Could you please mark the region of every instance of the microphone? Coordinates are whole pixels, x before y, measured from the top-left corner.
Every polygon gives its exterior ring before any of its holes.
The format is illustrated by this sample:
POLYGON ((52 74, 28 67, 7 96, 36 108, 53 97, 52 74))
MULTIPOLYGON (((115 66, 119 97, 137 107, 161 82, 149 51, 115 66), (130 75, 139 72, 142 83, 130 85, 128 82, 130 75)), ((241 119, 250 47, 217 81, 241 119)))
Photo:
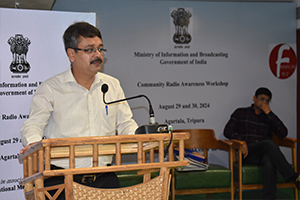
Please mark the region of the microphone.
MULTIPOLYGON (((108 90, 108 85, 107 84, 103 84, 101 88, 101 90, 103 94, 103 99, 104 101, 104 96, 105 94, 108 90)), ((105 103, 106 102, 104 102, 104 103, 105 103)))
POLYGON ((150 121, 148 125, 144 125, 138 128, 135 132, 135 134, 142 134, 147 133, 145 134, 152 133, 168 133, 168 125, 164 124, 160 124, 156 123, 153 108, 149 98, 145 95, 143 95, 143 94, 127 98, 114 101, 110 102, 106 102, 105 99, 105 95, 109 88, 107 84, 103 84, 101 88, 101 90, 103 94, 103 102, 107 105, 129 100, 143 97, 147 99, 149 106, 149 111, 150 121))

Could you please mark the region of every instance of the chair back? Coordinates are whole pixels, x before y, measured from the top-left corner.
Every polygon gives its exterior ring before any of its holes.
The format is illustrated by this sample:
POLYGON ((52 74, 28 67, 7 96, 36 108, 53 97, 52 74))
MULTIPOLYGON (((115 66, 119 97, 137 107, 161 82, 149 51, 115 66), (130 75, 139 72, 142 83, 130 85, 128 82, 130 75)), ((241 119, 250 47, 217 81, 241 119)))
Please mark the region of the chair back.
POLYGON ((213 129, 181 129, 179 130, 174 130, 174 132, 189 132, 190 134, 190 138, 184 141, 184 144, 185 148, 190 149, 202 149, 203 151, 204 156, 207 158, 208 155, 207 152, 208 149, 219 149, 228 151, 229 149, 229 147, 223 143, 217 140, 216 136, 215 138, 215 133, 213 129))
POLYGON ((228 155, 228 168, 217 164, 209 164, 209 168, 204 171, 199 171, 195 170, 186 172, 177 171, 173 169, 172 172, 172 194, 171 199, 174 200, 176 195, 199 194, 206 194, 207 199, 210 199, 210 193, 223 193, 230 192, 230 199, 233 200, 234 198, 233 173, 232 152, 233 154, 232 146, 232 142, 227 140, 219 140, 215 137, 215 133, 213 129, 181 129, 179 130, 174 130, 174 132, 186 132, 190 133, 190 138, 184 141, 184 148, 189 149, 198 149, 202 151, 208 162, 208 149, 221 150, 226 151, 228 155), (228 184, 220 185, 221 181, 223 183, 230 183, 228 184))

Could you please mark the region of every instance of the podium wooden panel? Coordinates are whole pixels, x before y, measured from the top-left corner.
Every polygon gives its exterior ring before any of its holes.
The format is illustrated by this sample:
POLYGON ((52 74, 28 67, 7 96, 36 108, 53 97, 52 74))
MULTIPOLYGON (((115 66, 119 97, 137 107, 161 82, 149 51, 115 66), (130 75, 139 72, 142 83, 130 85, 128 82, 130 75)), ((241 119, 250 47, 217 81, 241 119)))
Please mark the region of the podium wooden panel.
POLYGON ((149 199, 155 195, 159 195, 163 200, 168 199, 170 180, 170 169, 176 167, 188 165, 189 161, 184 161, 184 140, 189 138, 189 133, 184 132, 180 133, 173 133, 173 141, 179 141, 179 161, 173 161, 173 145, 171 144, 169 150, 169 160, 164 160, 164 148, 169 142, 171 137, 171 133, 157 134, 122 135, 114 136, 84 137, 51 139, 44 139, 29 148, 25 154, 20 154, 19 158, 19 162, 23 164, 24 179, 19 182, 25 185, 24 191, 26 200, 36 199, 45 200, 45 195, 50 199, 56 200, 61 191, 65 190, 66 200, 81 199, 88 199, 88 195, 96 196, 100 198, 99 194, 106 195, 116 195, 120 198, 125 199, 131 199, 133 195, 141 195, 138 191, 142 192, 145 196, 146 188, 150 187, 156 189, 148 190, 154 194, 146 194, 149 199), (124 188, 112 189, 101 189, 84 186, 73 182, 73 175, 123 171, 130 171, 133 170, 138 170, 138 174, 144 175, 144 179, 143 183, 138 185, 124 188), (69 169, 59 170, 50 170, 51 159, 56 158, 69 158, 69 169), (64 184, 44 188, 44 179, 53 176, 64 176, 65 180, 64 184), (82 157, 92 157, 93 163, 93 167, 83 168, 75 168, 75 158, 82 157), (115 155, 116 164, 111 166, 98 166, 98 157, 101 155, 115 155), (121 155, 131 153, 137 155, 137 163, 131 164, 122 164, 121 155), (150 173, 159 170, 159 177, 150 180, 150 173), (47 191, 55 189, 59 189, 52 198, 47 191), (154 162, 154 151, 158 149, 158 161, 154 162), (149 160, 146 160, 146 153, 149 152, 149 160), (89 192, 83 195, 83 190, 89 192))

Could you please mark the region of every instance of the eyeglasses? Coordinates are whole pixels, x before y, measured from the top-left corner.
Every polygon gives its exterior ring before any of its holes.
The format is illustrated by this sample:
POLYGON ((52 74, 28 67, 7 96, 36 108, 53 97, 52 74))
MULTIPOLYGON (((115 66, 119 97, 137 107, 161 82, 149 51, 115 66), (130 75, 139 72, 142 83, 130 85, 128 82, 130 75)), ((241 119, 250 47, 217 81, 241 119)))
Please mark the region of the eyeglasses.
POLYGON ((267 99, 263 97, 258 98, 262 101, 266 101, 266 103, 270 103, 271 101, 271 99, 267 99))
POLYGON ((85 49, 77 48, 71 48, 71 49, 83 51, 89 54, 96 53, 97 50, 100 54, 101 53, 106 54, 107 51, 108 50, 102 47, 99 48, 89 48, 85 49))

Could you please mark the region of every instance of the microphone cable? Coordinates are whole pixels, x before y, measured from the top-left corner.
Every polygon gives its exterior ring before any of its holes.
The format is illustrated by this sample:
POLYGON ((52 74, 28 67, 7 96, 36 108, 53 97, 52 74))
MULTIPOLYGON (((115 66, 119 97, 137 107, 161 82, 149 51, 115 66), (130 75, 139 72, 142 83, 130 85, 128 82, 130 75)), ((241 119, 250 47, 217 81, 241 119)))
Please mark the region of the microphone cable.
POLYGON ((169 154, 169 148, 173 140, 173 128, 170 124, 168 127, 169 134, 170 133, 171 134, 170 141, 167 147, 164 152, 164 159, 166 156, 168 152, 169 154))

